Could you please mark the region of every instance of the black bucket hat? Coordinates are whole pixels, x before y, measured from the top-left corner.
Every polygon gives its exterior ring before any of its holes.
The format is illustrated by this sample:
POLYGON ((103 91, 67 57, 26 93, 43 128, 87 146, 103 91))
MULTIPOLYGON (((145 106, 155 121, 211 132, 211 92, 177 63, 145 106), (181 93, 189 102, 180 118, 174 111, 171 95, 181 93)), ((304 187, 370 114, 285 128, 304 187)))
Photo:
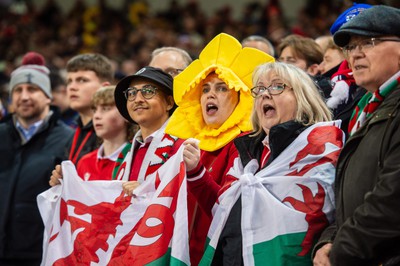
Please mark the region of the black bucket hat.
POLYGON ((162 69, 146 66, 138 71, 138 72, 132 75, 126 77, 117 83, 114 95, 116 106, 119 111, 124 118, 133 123, 136 123, 130 116, 126 106, 127 99, 125 97, 124 92, 130 85, 132 81, 137 80, 147 80, 152 82, 162 87, 164 92, 170 95, 173 95, 173 77, 161 70, 162 69))

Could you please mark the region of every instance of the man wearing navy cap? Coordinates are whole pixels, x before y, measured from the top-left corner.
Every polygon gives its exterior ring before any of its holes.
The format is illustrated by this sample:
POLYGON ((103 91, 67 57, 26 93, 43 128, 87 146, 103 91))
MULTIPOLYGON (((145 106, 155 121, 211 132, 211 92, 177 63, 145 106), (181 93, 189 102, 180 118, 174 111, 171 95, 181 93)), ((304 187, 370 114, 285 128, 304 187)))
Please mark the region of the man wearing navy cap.
POLYGON ((350 137, 343 149, 337 165, 336 182, 336 222, 324 231, 316 247, 317 251, 314 260, 314 265, 400 265, 400 166, 399 162, 400 154, 400 9, 384 6, 375 6, 364 11, 344 25, 335 33, 334 38, 335 43, 342 47, 351 66, 355 81, 358 85, 364 87, 368 92, 360 101, 353 113, 349 126, 350 137))
POLYGON ((114 178, 132 182, 128 182, 123 185, 125 192, 131 195, 133 190, 149 175, 154 172, 178 150, 183 140, 164 133, 167 122, 175 107, 172 90, 173 88, 173 77, 160 69, 151 67, 144 67, 135 74, 127 77, 123 79, 117 84, 114 96, 117 108, 128 121, 139 124, 140 129, 135 136, 131 146, 124 157, 123 162, 119 161, 114 172, 114 178))

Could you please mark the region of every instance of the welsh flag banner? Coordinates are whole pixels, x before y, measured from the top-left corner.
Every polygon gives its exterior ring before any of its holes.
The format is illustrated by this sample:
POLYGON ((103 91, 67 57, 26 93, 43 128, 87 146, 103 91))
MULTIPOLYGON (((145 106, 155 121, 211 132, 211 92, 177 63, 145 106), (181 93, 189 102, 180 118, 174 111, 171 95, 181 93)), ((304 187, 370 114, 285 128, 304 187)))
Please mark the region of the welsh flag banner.
POLYGON ((334 194, 333 187, 336 162, 344 141, 344 133, 339 129, 340 121, 335 121, 316 124, 308 128, 275 159, 269 166, 258 172, 258 164, 255 159, 243 167, 238 158, 235 162, 229 173, 238 179, 220 197, 213 210, 214 217, 208 235, 208 245, 200 265, 210 265, 212 261, 219 239, 231 209, 240 196, 242 206, 241 223, 244 265, 312 265, 310 253, 316 237, 333 219, 334 211, 334 194))
POLYGON ((77 174, 75 167, 69 160, 62 163, 63 179, 61 185, 52 188, 40 194, 37 199, 40 212, 45 225, 42 265, 189 265, 187 204, 186 173, 182 157, 183 145, 176 155, 172 157, 153 174, 149 176, 134 192, 134 196, 128 196, 122 192, 122 181, 83 181, 77 174))

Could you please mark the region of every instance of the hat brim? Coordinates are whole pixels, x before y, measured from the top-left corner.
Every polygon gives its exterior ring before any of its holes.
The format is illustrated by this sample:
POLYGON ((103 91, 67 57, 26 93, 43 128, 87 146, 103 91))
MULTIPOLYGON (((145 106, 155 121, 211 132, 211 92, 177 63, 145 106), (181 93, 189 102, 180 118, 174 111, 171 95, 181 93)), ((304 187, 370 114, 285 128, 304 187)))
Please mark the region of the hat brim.
POLYGON ((339 46, 339 47, 343 47, 347 45, 350 41, 351 36, 355 35, 362 36, 375 37, 382 36, 382 34, 380 33, 373 33, 373 32, 360 29, 340 29, 339 31, 334 34, 334 40, 335 44, 339 46))
POLYGON ((172 95, 172 93, 171 89, 164 87, 166 86, 149 77, 142 75, 140 76, 132 75, 124 78, 117 84, 114 94, 114 98, 115 100, 116 106, 122 116, 127 120, 132 123, 137 124, 130 116, 126 106, 127 104, 127 100, 123 92, 129 87, 132 82, 136 80, 149 81, 159 86, 163 89, 164 92, 169 93, 172 95))

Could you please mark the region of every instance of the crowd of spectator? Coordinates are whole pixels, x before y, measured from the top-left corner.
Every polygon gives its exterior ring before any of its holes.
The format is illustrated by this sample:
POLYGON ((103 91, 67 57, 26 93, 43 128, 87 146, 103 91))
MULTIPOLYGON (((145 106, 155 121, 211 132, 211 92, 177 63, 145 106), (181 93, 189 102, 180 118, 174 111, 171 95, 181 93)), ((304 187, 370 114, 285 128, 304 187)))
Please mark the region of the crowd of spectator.
MULTIPOLYGON (((47 195, 48 204, 36 200, 37 194, 70 179, 59 163, 67 159, 77 166, 79 176, 85 180, 122 180, 122 190, 130 198, 159 188, 165 172, 178 169, 185 171, 188 189, 182 200, 172 195, 171 207, 155 218, 139 212, 137 225, 113 247, 111 264, 141 263, 142 254, 134 250, 131 240, 141 227, 148 227, 147 219, 164 221, 163 235, 189 237, 189 254, 181 258, 191 264, 252 265, 267 261, 275 265, 290 265, 300 262, 316 265, 399 265, 399 191, 400 117, 400 10, 399 0, 367 0, 362 4, 338 0, 334 2, 309 0, 300 8, 296 18, 288 21, 280 0, 247 3, 239 19, 233 18, 231 6, 225 6, 213 12, 204 12, 198 0, 181 3, 171 0, 167 9, 157 12, 151 9, 150 2, 126 0, 120 10, 109 7, 104 0, 89 6, 82 0, 76 0, 70 11, 62 10, 54 0, 47 0, 41 9, 29 1, 0 0, 0 7, 8 2, 0 11, 0 134, 0 196, 0 266, 39 265, 43 253, 43 264, 58 264, 58 258, 71 265, 99 260, 94 251, 109 237, 101 238, 95 221, 84 222, 97 237, 87 243, 79 232, 70 255, 49 257, 51 250, 63 249, 67 231, 53 231, 60 221, 75 224, 65 214, 69 208, 63 195, 47 195), (56 226, 49 224, 50 209, 56 209, 56 226), (178 231, 167 229, 174 227, 175 219, 186 222, 178 231), (42 211, 56 201, 60 206, 42 211), (178 160, 168 160, 181 151, 178 160), (184 210, 175 207, 185 201, 184 210), (211 239, 204 251, 206 236, 211 239)), ((110 227, 111 221, 107 215, 104 226, 110 227)), ((178 242, 168 239, 165 244, 178 242)))
MULTIPOLYGON (((6 90, 11 71, 17 67, 23 54, 29 51, 36 51, 44 55, 47 65, 51 71, 64 69, 67 61, 76 54, 87 52, 97 52, 111 59, 114 65, 117 80, 126 75, 132 73, 149 63, 152 50, 164 46, 171 46, 183 48, 195 59, 204 45, 220 32, 225 32, 241 40, 250 35, 258 35, 266 37, 276 46, 283 37, 293 33, 313 38, 329 34, 329 28, 340 13, 351 5, 351 1, 308 0, 300 10, 295 21, 289 23, 279 0, 271 0, 264 3, 257 1, 250 2, 245 5, 238 20, 233 18, 232 6, 224 6, 209 15, 202 10, 202 2, 193 0, 182 3, 175 0, 171 0, 167 9, 156 13, 152 12, 150 3, 143 1, 126 1, 120 10, 109 8, 104 0, 98 0, 97 5, 86 5, 84 1, 76 0, 72 8, 67 13, 53 0, 48 0, 40 9, 30 1, 19 2, 24 8, 16 9, 6 5, 0 9, 0 90, 3 101, 7 99, 6 90)), ((365 0, 370 4, 379 4, 383 3, 396 6, 395 1, 373 0, 365 0)))

